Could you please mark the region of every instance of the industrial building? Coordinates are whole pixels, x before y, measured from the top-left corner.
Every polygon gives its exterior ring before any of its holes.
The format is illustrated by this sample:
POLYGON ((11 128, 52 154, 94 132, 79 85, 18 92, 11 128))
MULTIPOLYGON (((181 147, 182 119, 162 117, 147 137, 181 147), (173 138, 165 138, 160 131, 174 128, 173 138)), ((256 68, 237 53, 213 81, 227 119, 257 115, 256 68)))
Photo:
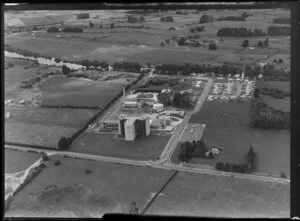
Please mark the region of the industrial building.
POLYGON ((138 136, 146 136, 150 135, 150 129, 149 118, 147 117, 133 117, 121 115, 119 118, 119 135, 121 135, 125 137, 125 140, 132 141, 138 136))

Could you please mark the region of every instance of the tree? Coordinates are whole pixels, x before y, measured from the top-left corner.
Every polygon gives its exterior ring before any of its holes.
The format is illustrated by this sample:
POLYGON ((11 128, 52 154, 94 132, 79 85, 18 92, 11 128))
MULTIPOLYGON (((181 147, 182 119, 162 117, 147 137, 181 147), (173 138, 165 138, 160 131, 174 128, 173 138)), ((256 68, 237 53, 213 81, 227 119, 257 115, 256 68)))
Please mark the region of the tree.
POLYGON ((243 41, 242 47, 247 48, 249 46, 249 42, 247 38, 246 40, 243 41))
POLYGON ((259 40, 257 44, 257 47, 263 48, 264 46, 263 42, 260 40, 259 40))
POLYGON ((209 46, 209 50, 217 50, 217 47, 215 43, 210 43, 209 46))
POLYGON ((66 65, 63 65, 62 68, 62 73, 65 75, 69 74, 70 70, 66 65))
POLYGON ((283 59, 281 57, 278 61, 279 64, 283 63, 283 59))
POLYGON ((264 41, 264 47, 267 48, 269 47, 269 39, 267 37, 264 41))
POLYGON ((112 28, 110 29, 115 28, 115 23, 111 23, 110 28, 112 28))
POLYGON ((130 214, 138 214, 138 207, 137 209, 136 204, 134 201, 131 203, 131 207, 129 211, 130 214))
POLYGON ((55 62, 58 63, 62 62, 61 61, 61 59, 59 58, 55 58, 55 62))
POLYGON ((89 22, 89 28, 93 28, 94 26, 94 25, 90 20, 89 22))
POLYGON ((257 98, 259 97, 259 89, 257 88, 255 88, 253 95, 256 99, 257 98))
POLYGON ((67 138, 65 137, 63 137, 59 140, 58 145, 58 150, 64 150, 68 149, 68 148, 70 144, 70 140, 67 138))
POLYGON ((165 46, 165 43, 162 41, 160 44, 160 46, 165 46))
POLYGON ((145 22, 145 17, 144 16, 140 16, 139 21, 140 22, 145 22))

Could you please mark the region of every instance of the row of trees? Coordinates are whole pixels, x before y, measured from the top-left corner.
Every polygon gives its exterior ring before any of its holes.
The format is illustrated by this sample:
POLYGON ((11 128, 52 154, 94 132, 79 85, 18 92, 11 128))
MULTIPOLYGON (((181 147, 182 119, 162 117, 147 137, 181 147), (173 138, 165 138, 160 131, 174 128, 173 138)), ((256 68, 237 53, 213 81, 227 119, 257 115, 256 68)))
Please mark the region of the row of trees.
POLYGON ((258 98, 254 98, 251 103, 250 112, 250 121, 252 126, 255 127, 263 129, 286 129, 290 128, 290 112, 284 112, 280 110, 276 110, 268 106, 268 105, 258 98))
POLYGON ((239 27, 241 28, 234 28, 224 27, 226 28, 222 28, 217 31, 217 36, 235 37, 243 37, 260 36, 264 36, 267 34, 260 29, 253 29, 255 30, 239 27))
POLYGON ((113 66, 113 70, 120 71, 135 72, 140 73, 141 71, 140 69, 142 68, 141 64, 140 64, 136 62, 125 62, 119 63, 121 62, 115 62, 114 64, 113 62, 112 68, 113 66))
POLYGON ((81 106, 65 105, 55 105, 45 104, 40 105, 43 107, 50 108, 68 108, 83 109, 101 109, 101 107, 97 106, 81 106))
MULTIPOLYGON (((81 33, 83 32, 83 28, 74 26, 67 26, 69 27, 62 28, 61 31, 64 32, 70 32, 81 33)), ((54 26, 47 29, 48 34, 49 33, 53 33, 60 32, 60 28, 54 26)))
POLYGON ((157 97, 159 102, 164 104, 165 106, 168 105, 172 105, 180 107, 188 107, 191 105, 192 101, 192 94, 188 92, 182 92, 184 93, 169 91, 167 92, 163 92, 159 93, 157 97))
POLYGON ((43 58, 50 60, 52 60, 52 56, 44 56, 37 53, 28 51, 28 50, 17 48, 15 48, 9 45, 4 45, 4 50, 9 51, 7 52, 12 52, 20 54, 27 57, 32 57, 36 58, 40 57, 43 58))
MULTIPOLYGON (((257 44, 257 47, 264 48, 268 48, 269 46, 269 39, 267 38, 263 41, 259 40, 257 44)), ((249 40, 247 39, 243 41, 242 46, 242 47, 246 48, 250 46, 249 40)))
POLYGON ((290 97, 291 95, 291 93, 290 92, 286 92, 278 89, 276 88, 269 88, 263 87, 265 88, 261 88, 259 91, 260 94, 265 95, 271 96, 271 97, 279 99, 284 99, 286 97, 290 97))
POLYGON ((221 21, 246 21, 246 17, 238 16, 229 16, 223 17, 223 16, 219 18, 216 20, 221 21))
POLYGON ((288 37, 291 33, 291 27, 289 26, 269 26, 267 30, 267 34, 270 35, 288 35, 288 37))
POLYGON ((280 17, 282 18, 277 18, 273 19, 273 23, 276 24, 290 24, 291 20, 290 21, 290 17, 280 17))
POLYGON ((248 173, 252 172, 255 168, 256 153, 255 153, 253 148, 251 145, 250 148, 247 154, 247 159, 248 163, 246 164, 245 164, 225 163, 221 162, 216 163, 216 169, 222 171, 232 172, 241 173, 248 173))
MULTIPOLYGON (((174 64, 165 64, 156 66, 154 74, 173 75, 181 74, 182 75, 189 75, 192 73, 213 73, 217 76, 223 75, 224 76, 239 74, 241 73, 242 69, 235 66, 231 63, 224 62, 222 66, 214 66, 202 64, 203 65, 195 64, 176 65, 174 64)), ((275 79, 290 80, 290 71, 285 71, 281 69, 275 69, 273 64, 266 64, 262 69, 265 79, 270 78, 275 79)), ((244 72, 245 76, 251 78, 258 77, 261 71, 261 67, 258 65, 252 66, 254 65, 246 65, 244 72)))
POLYGON ((178 154, 178 157, 179 161, 184 162, 188 162, 189 159, 193 157, 197 157, 213 159, 214 157, 212 153, 207 157, 205 153, 209 151, 209 148, 207 144, 203 140, 199 140, 197 141, 189 142, 185 142, 181 144, 178 154))

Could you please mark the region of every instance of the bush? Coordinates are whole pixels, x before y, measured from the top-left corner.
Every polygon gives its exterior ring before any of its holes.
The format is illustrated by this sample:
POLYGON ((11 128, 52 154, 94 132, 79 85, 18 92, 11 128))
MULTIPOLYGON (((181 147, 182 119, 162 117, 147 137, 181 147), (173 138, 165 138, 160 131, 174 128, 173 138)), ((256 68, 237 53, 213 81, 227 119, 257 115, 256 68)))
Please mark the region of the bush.
POLYGON ((42 163, 38 166, 41 168, 46 168, 46 164, 44 163, 42 163))
POLYGON ((55 166, 57 166, 61 164, 60 160, 56 160, 54 163, 55 166))
POLYGON ((200 24, 211 22, 213 21, 213 16, 211 15, 204 15, 200 18, 199 23, 200 24))
POLYGON ((246 40, 243 41, 242 47, 247 48, 249 46, 249 42, 247 38, 246 40))
POLYGON ((89 174, 93 172, 92 170, 88 169, 86 169, 85 172, 87 174, 89 174))
POLYGON ((42 160, 44 161, 48 161, 49 159, 48 155, 44 154, 46 155, 43 155, 42 160))
POLYGON ((160 20, 162 22, 173 22, 174 20, 172 16, 164 16, 166 17, 161 17, 160 20))
POLYGON ((59 140, 58 145, 58 150, 65 150, 69 148, 70 143, 70 139, 65 137, 63 137, 59 140))
POLYGON ((210 43, 209 48, 209 50, 217 50, 217 47, 215 43, 210 43))
POLYGON ((59 32, 59 28, 53 26, 53 27, 48 28, 47 31, 48 33, 52 33, 59 32))
POLYGON ((55 62, 58 63, 62 62, 61 61, 61 59, 59 58, 55 58, 55 62))
POLYGON ((280 175, 281 178, 287 178, 286 174, 283 172, 281 172, 280 175))

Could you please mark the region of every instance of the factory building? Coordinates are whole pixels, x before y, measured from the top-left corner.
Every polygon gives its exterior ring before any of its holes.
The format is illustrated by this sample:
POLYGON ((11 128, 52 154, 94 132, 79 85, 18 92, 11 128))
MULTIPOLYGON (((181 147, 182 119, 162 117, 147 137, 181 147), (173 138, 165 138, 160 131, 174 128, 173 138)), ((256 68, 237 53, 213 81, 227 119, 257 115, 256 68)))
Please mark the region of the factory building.
POLYGON ((150 135, 150 129, 149 118, 145 117, 131 117, 122 115, 122 116, 119 117, 119 134, 125 137, 125 140, 131 141, 135 140, 136 137, 141 136, 146 136, 150 135))
POLYGON ((119 129, 119 121, 115 120, 107 120, 103 122, 102 125, 102 129, 108 131, 118 131, 119 129))

